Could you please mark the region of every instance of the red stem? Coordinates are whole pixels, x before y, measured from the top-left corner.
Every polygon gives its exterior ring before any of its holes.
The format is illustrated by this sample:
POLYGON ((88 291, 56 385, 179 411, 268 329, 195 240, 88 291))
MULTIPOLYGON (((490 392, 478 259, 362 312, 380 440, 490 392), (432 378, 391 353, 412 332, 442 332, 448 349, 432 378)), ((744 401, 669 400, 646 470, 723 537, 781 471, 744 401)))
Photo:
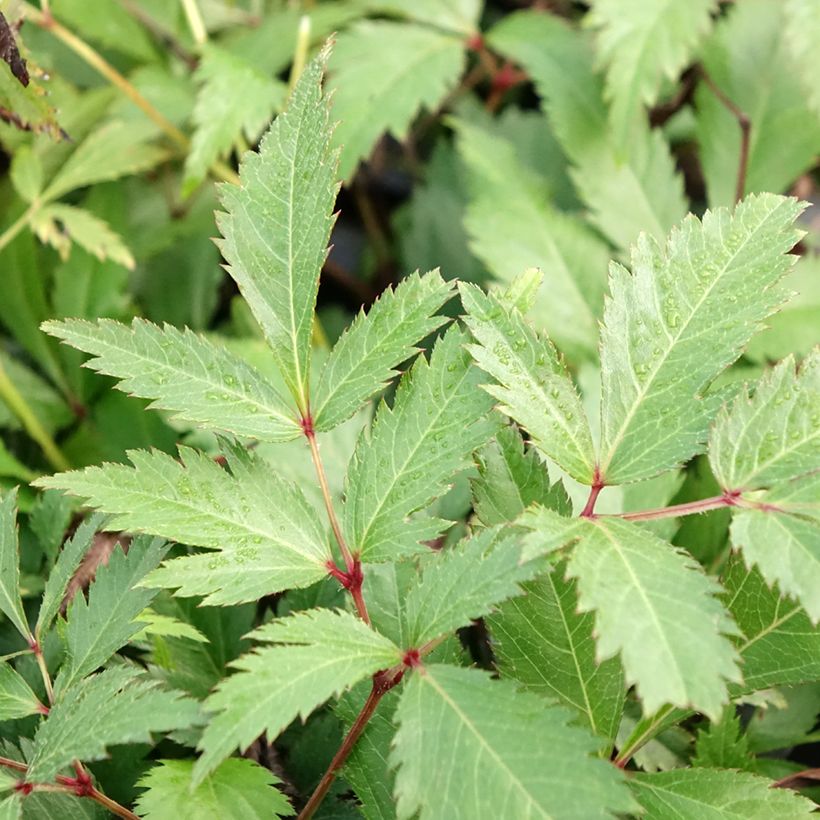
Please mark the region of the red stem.
POLYGON ((730 491, 721 495, 696 501, 638 512, 624 513, 612 516, 631 521, 638 521, 655 520, 705 512, 726 507, 738 506, 738 499, 741 494, 737 491, 730 491))
POLYGON ((599 495, 604 486, 599 468, 596 466, 594 470, 593 481, 588 499, 584 508, 581 513, 581 517, 590 518, 594 518, 594 509, 599 495))
POLYGON ((820 768, 812 768, 790 774, 778 780, 771 784, 771 788, 791 788, 793 784, 801 780, 820 780, 820 768))

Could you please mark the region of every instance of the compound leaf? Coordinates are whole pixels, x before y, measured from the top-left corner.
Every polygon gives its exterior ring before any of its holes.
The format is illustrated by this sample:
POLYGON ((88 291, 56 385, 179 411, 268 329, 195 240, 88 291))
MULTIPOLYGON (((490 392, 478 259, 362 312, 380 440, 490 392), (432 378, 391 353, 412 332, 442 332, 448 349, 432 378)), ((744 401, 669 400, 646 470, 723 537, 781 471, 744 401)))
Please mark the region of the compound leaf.
POLYGON ((701 768, 693 768, 648 774, 638 773, 629 782, 633 793, 645 812, 641 816, 646 820, 668 820, 672 817, 690 820, 767 820, 776 817, 780 820, 796 820, 811 817, 815 804, 790 790, 771 788, 772 782, 751 773, 701 768))
POLYGON ((751 400, 744 389, 731 406, 721 412, 711 433, 709 445, 709 458, 715 476, 724 490, 753 490, 796 477, 817 467, 820 442, 820 349, 807 356, 797 373, 791 356, 779 364, 758 382, 751 400))
POLYGON ((44 322, 43 330, 94 356, 84 365, 98 372, 121 379, 117 387, 124 392, 154 401, 151 407, 173 411, 174 417, 208 428, 272 442, 287 441, 302 434, 295 413, 265 376, 245 361, 222 346, 187 329, 181 330, 166 324, 163 328, 141 319, 134 319, 130 327, 107 318, 93 322, 77 319, 44 322))
POLYGON ((163 732, 189 727, 200 721, 200 706, 196 700, 185 698, 181 693, 161 689, 158 683, 142 679, 139 671, 123 666, 108 669, 76 683, 64 691, 37 730, 27 776, 33 781, 49 781, 65 766, 75 760, 92 761, 106 757, 106 747, 126 743, 151 743, 151 732, 163 732))
POLYGON ((454 326, 436 343, 429 361, 421 355, 400 382, 393 406, 381 405, 369 435, 365 434, 360 438, 348 471, 343 523, 345 535, 352 549, 361 553, 362 559, 373 562, 395 559, 405 553, 419 551, 419 541, 435 538, 446 524, 438 519, 422 515, 406 521, 410 514, 425 507, 444 490, 455 474, 469 465, 472 452, 482 446, 498 430, 498 422, 491 412, 492 400, 478 388, 482 376, 464 349, 465 334, 454 326))
POLYGON ((220 684, 206 702, 206 708, 217 713, 204 732, 200 745, 203 752, 194 769, 194 783, 197 784, 237 747, 246 748, 264 731, 273 740, 296 717, 306 718, 319 705, 381 669, 389 668, 401 661, 401 651, 390 640, 371 629, 352 614, 327 610, 312 610, 274 621, 253 632, 255 638, 276 645, 262 648, 241 657, 232 664, 238 671, 220 684))
POLYGON ((336 343, 326 362, 311 400, 311 409, 316 429, 322 431, 331 429, 351 417, 366 401, 383 388, 397 373, 396 367, 418 351, 417 344, 445 322, 447 318, 433 314, 452 296, 452 286, 444 281, 437 270, 422 276, 414 274, 406 278, 394 290, 386 289, 366 314, 360 313, 336 343))
POLYGON ((439 102, 457 83, 465 62, 462 37, 417 24, 386 21, 361 21, 339 35, 330 64, 329 86, 333 94, 333 117, 340 121, 334 135, 334 144, 341 146, 340 175, 344 180, 351 177, 361 159, 366 158, 381 135, 387 131, 399 140, 404 139, 412 119, 423 105, 434 110, 439 102))
POLYGON ((322 96, 321 83, 326 52, 307 66, 291 95, 287 108, 274 122, 262 141, 258 152, 246 152, 240 167, 240 186, 224 185, 221 189, 221 200, 224 211, 217 214, 217 225, 224 240, 218 244, 234 278, 270 345, 272 355, 301 411, 306 411, 309 373, 310 343, 320 270, 324 262, 330 230, 334 221, 332 211, 337 191, 335 153, 330 146, 331 129, 326 98, 322 96))
POLYGON ((483 386, 485 390, 500 402, 499 409, 526 429, 537 447, 580 482, 590 484, 594 481, 595 455, 589 424, 578 394, 559 355, 548 339, 539 337, 515 308, 508 309, 493 296, 485 294, 475 285, 462 284, 459 289, 466 312, 464 322, 479 344, 468 347, 479 366, 500 384, 483 386))
POLYGON ((619 484, 638 480, 678 466, 702 449, 711 417, 717 409, 714 395, 703 397, 711 381, 740 354, 742 347, 784 298, 778 283, 792 261, 786 254, 798 238, 791 224, 803 208, 796 200, 765 194, 747 197, 731 214, 726 208, 705 213, 702 222, 691 215, 673 230, 664 249, 647 236, 640 237, 632 253, 632 273, 614 262, 611 269, 611 297, 606 306, 601 338, 602 390, 601 477, 606 484, 619 484))
POLYGON ((110 527, 154 534, 183 543, 220 551, 216 554, 188 556, 168 562, 147 580, 151 585, 180 588, 180 595, 214 595, 206 603, 239 603, 291 587, 306 586, 327 575, 325 564, 330 555, 325 536, 314 511, 298 488, 277 476, 261 458, 231 458, 232 475, 206 455, 188 448, 180 448, 181 463, 161 452, 128 451, 133 467, 115 463, 57 475, 39 480, 42 486, 57 487, 84 498, 89 505, 114 515, 110 527))
POLYGON ((414 674, 403 693, 395 716, 399 726, 390 760, 399 767, 396 779, 397 816, 402 820, 417 815, 423 820, 442 817, 568 817, 601 818, 633 808, 620 775, 610 764, 592 757, 600 745, 584 728, 570 725, 571 713, 530 693, 520 691, 509 681, 494 681, 483 671, 433 664, 414 674), (549 742, 533 742, 533 738, 549 738, 549 742))
POLYGON ((137 799, 136 805, 141 817, 151 820, 196 820, 207 817, 219 818, 223 820, 268 820, 272 817, 281 817, 293 814, 293 810, 284 795, 273 786, 281 781, 269 770, 250 760, 233 758, 224 761, 195 788, 191 789, 194 760, 161 760, 137 784, 146 789, 137 799))

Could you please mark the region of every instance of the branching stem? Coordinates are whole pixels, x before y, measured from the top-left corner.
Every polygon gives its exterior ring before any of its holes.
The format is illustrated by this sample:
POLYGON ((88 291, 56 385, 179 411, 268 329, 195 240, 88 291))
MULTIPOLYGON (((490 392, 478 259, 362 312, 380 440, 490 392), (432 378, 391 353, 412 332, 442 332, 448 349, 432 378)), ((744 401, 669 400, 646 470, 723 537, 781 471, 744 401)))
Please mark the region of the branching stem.
POLYGON ((623 513, 614 516, 633 521, 642 521, 662 519, 702 513, 712 510, 736 506, 759 506, 740 501, 740 492, 727 492, 722 495, 685 503, 637 512, 623 513))

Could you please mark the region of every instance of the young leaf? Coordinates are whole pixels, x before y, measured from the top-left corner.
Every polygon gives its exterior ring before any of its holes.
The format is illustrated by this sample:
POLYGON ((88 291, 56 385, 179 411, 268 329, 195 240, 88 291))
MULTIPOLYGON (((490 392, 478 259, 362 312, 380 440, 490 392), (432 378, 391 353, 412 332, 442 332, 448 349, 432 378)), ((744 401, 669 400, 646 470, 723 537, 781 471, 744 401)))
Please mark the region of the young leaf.
POLYGON ((773 505, 775 509, 760 509, 742 510, 734 515, 730 530, 732 545, 741 549, 747 563, 757 565, 765 579, 770 583, 777 583, 783 593, 794 596, 804 608, 815 625, 820 621, 820 523, 803 516, 777 511, 776 487, 773 492, 764 496, 760 503, 773 505))
POLYGON ((329 86, 333 95, 333 117, 340 122, 334 134, 334 144, 341 146, 340 177, 349 180, 361 160, 368 156, 378 138, 387 131, 399 140, 404 139, 411 121, 422 105, 434 110, 439 102, 457 83, 465 61, 462 37, 415 24, 384 21, 362 21, 339 35, 330 64, 329 86))
POLYGON ((699 729, 696 742, 695 755, 691 764, 696 767, 710 767, 724 769, 752 769, 754 761, 748 747, 748 739, 741 727, 740 720, 734 705, 727 707, 719 721, 711 723, 707 729, 699 729))
POLYGON ((593 70, 591 51, 584 37, 555 15, 526 11, 508 15, 487 34, 487 42, 493 49, 522 65, 533 79, 561 146, 573 164, 572 177, 579 194, 590 212, 590 220, 620 249, 627 249, 641 231, 646 231, 660 241, 671 227, 685 215, 687 208, 680 176, 676 174, 674 161, 662 133, 638 122, 631 133, 628 158, 612 143, 601 81, 593 70))
POLYGON ((804 610, 797 604, 781 596, 777 587, 770 587, 756 568, 748 569, 739 555, 732 555, 721 578, 726 591, 725 602, 740 630, 736 644, 743 660, 744 691, 752 692, 771 687, 807 682, 820 678, 820 629, 812 626, 804 610))
POLYGON ((715 396, 703 396, 711 381, 740 354, 742 347, 784 297, 778 283, 792 261, 786 254, 798 238, 791 225, 803 207, 795 200, 768 194, 748 197, 731 213, 725 209, 705 213, 702 222, 690 215, 671 233, 665 248, 643 235, 632 252, 632 273, 614 262, 611 271, 612 298, 607 303, 602 331, 602 390, 601 477, 606 484, 634 482, 676 467, 702 449, 711 417, 716 408, 715 396), (708 354, 702 349, 708 339, 708 354))
POLYGON ((627 148, 631 124, 642 114, 642 107, 652 105, 657 101, 663 79, 675 80, 687 63, 696 45, 710 27, 711 17, 717 6, 716 0, 692 0, 683 4, 661 0, 651 0, 637 4, 627 0, 594 0, 584 23, 598 30, 597 48, 600 59, 607 69, 606 93, 612 102, 611 121, 618 145, 627 148))
POLYGON ((482 375, 463 348, 466 336, 454 326, 435 345, 429 361, 421 355, 401 381, 392 408, 382 403, 369 436, 360 439, 347 474, 343 524, 345 535, 352 549, 360 553, 363 560, 374 562, 394 560, 404 554, 420 550, 419 541, 436 538, 446 523, 424 515, 407 521, 408 514, 425 507, 444 490, 454 474, 468 466, 471 453, 484 444, 497 429, 497 421, 490 412, 493 401, 478 388, 482 375))
POLYGON ((249 457, 246 464, 232 464, 233 476, 207 456, 189 448, 180 448, 181 464, 162 452, 129 451, 133 466, 110 464, 40 479, 41 485, 61 488, 87 499, 88 505, 113 514, 110 527, 155 534, 175 541, 220 551, 215 555, 198 555, 171 560, 149 578, 152 585, 180 588, 181 595, 205 595, 214 593, 207 603, 237 603, 295 586, 306 586, 325 576, 330 552, 318 518, 298 488, 278 477, 262 459, 249 457))
POLYGON ((597 664, 593 634, 594 616, 590 613, 579 613, 575 581, 565 579, 566 563, 562 562, 542 578, 524 585, 525 595, 505 602, 487 620, 493 641, 493 650, 501 676, 519 681, 529 690, 550 698, 555 698, 579 712, 593 733, 609 740, 614 740, 621 719, 625 690, 620 661, 614 657, 597 664))
POLYGON ((63 260, 68 258, 73 242, 101 260, 109 259, 133 271, 135 264, 134 258, 122 239, 107 223, 88 211, 77 207, 61 204, 51 204, 38 209, 32 219, 32 228, 42 242, 52 245, 58 252, 63 260))
POLYGON ((414 274, 404 279, 395 290, 386 289, 366 314, 360 313, 336 343, 326 362, 311 400, 311 408, 315 429, 322 431, 332 429, 349 418, 370 398, 379 391, 397 374, 396 367, 418 351, 417 344, 445 322, 447 318, 433 314, 452 296, 452 285, 444 281, 437 270, 422 276, 414 274))
POLYGON ((570 725, 571 713, 560 707, 552 706, 534 694, 519 691, 509 682, 493 681, 482 671, 433 664, 413 675, 402 695, 395 717, 399 725, 390 761, 399 767, 396 779, 397 816, 402 820, 418 815, 423 820, 445 817, 604 817, 634 808, 619 772, 608 763, 591 757, 600 744, 585 729, 570 725), (550 740, 534 743, 533 738, 550 740))
POLYGON ((794 360, 790 357, 778 365, 760 380, 750 400, 745 389, 731 405, 721 412, 710 436, 709 459, 715 475, 724 490, 753 490, 809 472, 818 466, 817 454, 820 443, 820 350, 815 350, 802 364, 796 374, 794 360))
POLYGON ((571 515, 571 505, 562 484, 558 482, 551 484, 547 468, 534 448, 526 447, 521 435, 516 426, 508 426, 501 429, 495 439, 477 453, 478 477, 471 481, 474 512, 481 523, 488 527, 507 523, 518 517, 526 508, 535 503, 549 508, 567 516, 571 515))
POLYGON ((159 539, 134 538, 126 556, 119 547, 114 549, 107 564, 97 569, 94 583, 90 586, 87 601, 82 594, 76 594, 68 609, 65 635, 66 657, 55 683, 55 695, 59 696, 78 680, 103 664, 135 634, 140 630, 142 625, 134 620, 156 595, 156 591, 137 588, 137 583, 160 562, 167 548, 159 539))
POLYGON ((286 441, 302 434, 295 413, 263 374, 224 347, 186 329, 180 330, 166 324, 163 328, 136 317, 129 326, 107 319, 99 319, 96 323, 77 319, 47 322, 42 326, 46 332, 94 356, 84 366, 121 380, 117 387, 124 392, 154 401, 151 407, 173 411, 175 417, 207 428, 274 442, 286 441))
POLYGON ((145 820, 196 820, 209 817, 224 820, 265 820, 292 815, 293 811, 286 798, 273 785, 281 782, 274 774, 251 760, 233 758, 224 761, 195 788, 191 788, 194 762, 190 760, 161 760, 137 784, 146 789, 136 800, 136 809, 145 820))
POLYGON ((499 409, 527 429, 536 446, 580 482, 590 484, 594 481, 595 454, 588 422, 578 394, 559 355, 548 339, 538 337, 516 309, 507 309, 491 295, 487 295, 474 285, 460 284, 460 292, 466 312, 465 323, 479 344, 468 347, 479 366, 498 381, 499 385, 487 385, 483 388, 501 402, 499 409))
POLYGON ((389 668, 401 661, 401 649, 349 613, 326 610, 311 610, 286 618, 274 620, 253 633, 257 639, 276 644, 243 656, 232 664, 239 671, 221 683, 206 702, 206 708, 217 713, 204 732, 199 747, 203 752, 194 769, 194 784, 198 784, 238 746, 244 750, 264 731, 272 741, 297 716, 305 718, 319 705, 381 669, 389 668))
POLYGON ((647 774, 638 773, 629 781, 630 787, 645 813, 641 815, 644 820, 667 820, 671 817, 694 818, 701 820, 769 820, 776 817, 780 820, 797 820, 811 817, 815 806, 812 802, 788 789, 773 789, 769 780, 750 773, 697 768, 647 774))
POLYGON ((183 697, 180 693, 162 690, 156 683, 142 679, 139 671, 122 666, 108 669, 79 682, 64 691, 38 729, 35 738, 34 753, 30 761, 27 777, 33 782, 50 780, 65 766, 75 760, 90 761, 106 757, 106 746, 127 743, 151 743, 151 732, 164 732, 193 725, 200 719, 200 708, 197 701, 183 697))
POLYGON ((467 624, 473 619, 487 614, 499 603, 509 598, 522 594, 521 582, 529 580, 543 568, 543 563, 535 561, 522 564, 520 560, 520 545, 515 537, 500 538, 497 530, 492 529, 484 531, 441 553, 427 563, 423 575, 406 596, 404 606, 407 642, 410 646, 419 647, 431 640, 467 624))
POLYGON ((568 573, 577 579, 579 610, 596 610, 597 657, 604 660, 620 652, 627 684, 636 684, 646 713, 652 713, 666 703, 682 707, 693 707, 716 719, 728 698, 726 681, 741 682, 737 654, 725 635, 737 631, 727 612, 714 596, 720 589, 687 554, 678 551, 640 526, 615 518, 592 519, 569 559, 568 573))
POLYGON ((320 90, 325 57, 324 53, 306 67, 290 98, 286 111, 276 119, 260 144, 259 153, 247 152, 240 168, 241 186, 224 185, 220 191, 224 211, 217 214, 217 225, 224 239, 218 244, 230 271, 271 346, 271 353, 300 410, 306 411, 309 373, 310 342, 319 278, 333 221, 332 212, 337 190, 335 154, 330 146, 330 128, 327 103, 320 90))
POLYGON ((561 349, 578 358, 589 358, 597 352, 598 318, 602 312, 609 250, 603 241, 577 217, 558 210, 546 199, 547 179, 534 178, 533 170, 520 160, 513 143, 467 122, 456 121, 459 151, 471 172, 472 196, 464 221, 474 252, 500 282, 508 282, 528 267, 536 266, 546 273, 536 292, 533 319, 561 349), (500 201, 506 202, 504 208, 497 207, 500 201))
POLYGON ((809 104, 816 114, 820 116, 820 91, 815 80, 820 73, 820 56, 815 46, 820 39, 820 6, 812 0, 787 0, 785 12, 786 12, 785 38, 789 46, 790 55, 796 63, 802 79, 804 91, 807 95, 809 104))
POLYGON ((37 697, 26 682, 8 662, 0 662, 0 721, 10 720, 25 717, 32 714, 43 713, 44 709, 37 697))
POLYGON ((209 43, 203 51, 194 78, 199 87, 192 118, 195 128, 190 151, 185 161, 184 194, 192 193, 205 178, 209 168, 217 159, 227 154, 242 138, 252 145, 256 142, 261 131, 284 101, 286 89, 283 83, 269 79, 252 65, 239 57, 209 43))
POLYGON ((13 489, 0 496, 0 609, 25 639, 30 639, 30 632, 20 593, 19 552, 17 525, 17 490, 13 489))

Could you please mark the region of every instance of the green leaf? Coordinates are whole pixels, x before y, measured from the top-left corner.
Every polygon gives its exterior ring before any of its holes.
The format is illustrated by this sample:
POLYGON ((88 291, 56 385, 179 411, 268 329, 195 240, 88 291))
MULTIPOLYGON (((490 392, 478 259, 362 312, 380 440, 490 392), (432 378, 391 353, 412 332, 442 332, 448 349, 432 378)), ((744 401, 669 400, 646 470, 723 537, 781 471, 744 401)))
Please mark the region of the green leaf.
POLYGON ((226 155, 244 139, 251 144, 256 143, 262 130, 284 101, 286 89, 283 83, 270 79, 245 60, 211 44, 206 44, 194 76, 199 88, 192 118, 195 129, 189 153, 185 161, 185 177, 182 191, 189 194, 205 179, 209 168, 217 159, 226 155))
POLYGON ((19 554, 18 535, 16 519, 17 515, 17 490, 13 489, 0 496, 0 609, 9 619, 21 635, 28 640, 31 636, 20 593, 19 554))
POLYGON ((166 152, 148 142, 153 126, 149 123, 140 124, 122 121, 112 121, 96 129, 78 146, 48 185, 41 198, 45 201, 54 200, 75 189, 141 172, 153 167, 166 157, 166 152))
POLYGON ((540 562, 535 561, 522 564, 520 560, 521 547, 516 538, 501 538, 497 530, 488 529, 438 554, 427 563, 421 578, 410 590, 404 601, 407 642, 410 646, 421 647, 429 641, 467 624, 473 619, 486 615, 498 604, 507 599, 522 594, 521 582, 529 580, 544 568, 540 562))
POLYGON ((534 502, 565 515, 571 515, 571 505, 562 484, 558 482, 551 484, 547 468, 533 447, 526 447, 521 435, 516 426, 503 427, 494 440, 477 453, 478 477, 471 480, 474 511, 478 519, 487 527, 512 521, 534 502))
POLYGON ((579 613, 575 581, 565 579, 566 565, 563 561, 548 574, 535 581, 524 585, 525 595, 505 602, 487 620, 493 640, 493 650, 501 675, 519 681, 529 690, 550 698, 556 698, 580 713, 593 733, 609 740, 614 740, 621 719, 625 690, 620 661, 615 657, 597 664, 593 634, 594 619, 592 613, 579 613))
POLYGON ((647 231, 660 241, 671 227, 685 215, 687 209, 682 183, 663 135, 637 122, 630 138, 628 159, 612 142, 600 78, 593 71, 592 53, 586 38, 555 15, 526 11, 508 15, 487 34, 487 42, 495 50, 521 65, 533 80, 560 144, 573 165, 572 178, 595 226, 619 248, 627 249, 641 231, 647 231))
POLYGON ((809 104, 817 115, 820 116, 820 91, 815 80, 820 74, 820 56, 815 46, 820 39, 820 7, 812 0, 787 0, 785 11, 786 22, 784 34, 789 47, 790 55, 797 66, 809 104))
POLYGON ((83 594, 75 595, 68 609, 65 636, 66 657, 55 682, 55 695, 59 697, 78 680, 103 664, 135 634, 141 629, 141 624, 134 620, 156 595, 155 591, 135 587, 159 562, 167 549, 162 541, 143 537, 132 540, 127 556, 118 548, 114 549, 107 564, 97 568, 95 579, 88 592, 88 601, 83 594))
POLYGON ((75 760, 88 761, 103 759, 108 746, 126 743, 151 743, 151 732, 165 732, 194 725, 201 718, 198 701, 182 697, 180 693, 162 690, 157 683, 142 679, 139 671, 122 666, 105 670, 65 689, 37 730, 34 750, 27 776, 33 782, 51 780, 63 767, 75 760))
POLYGON ((6 477, 27 483, 33 480, 37 475, 14 456, 6 447, 4 442, 0 439, 0 477, 6 477))
POLYGON ((612 104, 610 117, 618 145, 627 149, 630 127, 643 113, 643 106, 650 106, 657 102, 663 80, 675 81, 690 59, 695 48, 711 26, 711 17, 718 5, 716 0, 693 0, 684 4, 662 0, 651 0, 637 4, 628 0, 594 0, 584 23, 597 30, 597 49, 600 61, 606 66, 606 93, 612 104))
POLYGON ((191 788, 194 760, 161 760, 139 781, 139 785, 147 790, 137 798, 136 807, 142 817, 152 820, 198 820, 209 817, 225 820, 267 820, 272 817, 288 816, 294 813, 286 798, 273 786, 281 781, 272 773, 255 762, 245 759, 227 759, 195 788, 191 788))
POLYGON ((630 787, 644 810, 643 820, 669 820, 673 817, 682 820, 768 820, 775 817, 779 820, 794 820, 811 817, 815 806, 812 802, 788 789, 773 789, 769 780, 750 773, 698 768, 648 774, 638 773, 629 781, 630 787))
POLYGON ((62 204, 51 204, 38 209, 31 220, 32 229, 41 241, 54 247, 64 260, 69 256, 73 242, 101 260, 109 259, 129 269, 133 269, 135 265, 134 258, 121 237, 105 222, 84 209, 62 204))
POLYGON ((519 158, 514 144, 481 128, 462 121, 456 121, 459 151, 470 171, 473 192, 465 220, 473 251, 500 281, 509 282, 527 268, 536 266, 545 272, 532 312, 533 321, 570 355, 589 358, 597 352, 598 318, 602 312, 608 249, 601 239, 577 217, 558 210, 546 199, 547 181, 536 176, 519 158))
POLYGON ((16 719, 43 712, 44 708, 30 687, 8 662, 0 662, 0 721, 16 719))
POLYGON ((586 533, 587 521, 580 517, 569 518, 551 509, 535 504, 524 512, 516 523, 532 531, 530 535, 526 537, 522 554, 522 560, 528 561, 537 556, 549 554, 575 542, 586 533))
POLYGON ((319 705, 381 669, 389 668, 401 661, 401 650, 388 639, 373 630, 351 614, 326 610, 311 610, 286 618, 275 620, 252 633, 258 640, 276 644, 243 656, 232 664, 238 671, 220 684, 206 702, 206 709, 217 713, 206 729, 199 746, 203 752, 194 769, 194 784, 198 783, 238 746, 244 750, 264 731, 273 741, 295 717, 305 718, 319 705))
POLYGON ((399 725, 390 760, 399 767, 396 779, 397 816, 402 819, 417 816, 422 820, 445 817, 568 817, 601 818, 633 808, 619 772, 608 763, 591 757, 600 745, 586 730, 569 724, 571 713, 560 707, 552 706, 536 695, 520 691, 510 682, 494 681, 482 671, 433 664, 414 674, 403 693, 395 716, 399 725), (534 738, 550 740, 533 744, 534 738))
POLYGON ((702 222, 690 215, 671 233, 665 248, 643 235, 632 252, 632 273, 613 262, 610 282, 612 297, 606 307, 601 339, 602 391, 601 475, 605 483, 618 484, 639 480, 676 467, 701 450, 716 403, 715 395, 702 396, 712 380, 740 354, 742 347, 784 298, 778 283, 792 261, 787 255, 798 237, 791 225, 803 207, 794 200, 767 194, 748 197, 731 214, 726 208, 706 213, 702 222))
POLYGON ((466 312, 464 322, 479 344, 468 347, 479 366, 498 381, 499 385, 488 385, 483 388, 500 402, 499 409, 525 428, 536 446, 577 480, 590 485, 594 480, 595 456, 589 424, 576 389, 560 356, 547 338, 540 338, 516 309, 507 309, 493 296, 485 294, 475 285, 461 284, 459 289, 466 312))
POLYGON ((179 330, 167 324, 163 328, 141 319, 134 319, 130 327, 108 319, 91 322, 75 319, 45 322, 43 329, 74 347, 94 355, 85 365, 98 372, 121 379, 117 387, 125 393, 153 400, 152 407, 172 411, 176 418, 208 428, 267 441, 286 441, 302 434, 294 413, 270 381, 255 368, 217 343, 212 342, 188 329, 179 330))
POLYGON ((615 518, 600 518, 589 521, 579 543, 572 549, 567 572, 577 580, 579 611, 596 610, 597 657, 600 661, 620 652, 627 684, 636 684, 646 714, 654 712, 666 703, 681 707, 692 707, 716 719, 728 697, 726 681, 741 682, 735 649, 724 635, 736 633, 736 628, 722 604, 714 597, 720 589, 688 555, 633 523, 615 518))
POLYGON ((700 729, 697 734, 695 754, 691 764, 696 767, 709 767, 725 769, 751 769, 754 762, 748 747, 748 740, 741 727, 736 709, 733 705, 726 708, 719 721, 711 723, 707 729, 700 729))
MULTIPOLYGON (((730 532, 732 544, 742 550, 746 563, 758 566, 764 578, 770 583, 777 583, 782 592, 795 597, 805 609, 814 624, 820 622, 820 522, 798 515, 767 509, 756 509, 737 512, 733 517, 730 532)), ((767 494, 760 503, 776 505, 776 495, 767 494)))
POLYGON ((16 190, 25 201, 30 203, 34 201, 41 192, 43 183, 43 170, 41 161, 38 154, 34 152, 29 145, 21 145, 13 154, 9 175, 16 190))
POLYGON ((453 327, 436 343, 429 361, 421 355, 401 381, 392 407, 381 404, 370 434, 361 436, 348 471, 343 519, 344 532, 351 548, 369 562, 391 560, 420 549, 419 542, 437 537, 447 523, 423 514, 407 521, 408 515, 429 505, 437 495, 441 495, 455 474, 469 465, 472 451, 482 446, 497 429, 497 420, 491 413, 492 401, 478 387, 482 375, 463 348, 466 338, 457 327, 453 327))
POLYGON ((709 456, 713 471, 724 490, 753 490, 806 473, 817 467, 817 454, 820 443, 820 350, 816 350, 804 361, 796 373, 794 360, 790 357, 766 374, 757 384, 751 400, 745 390, 719 415, 710 437, 709 456))
POLYGON ((329 88, 333 95, 333 117, 340 122, 334 133, 334 144, 341 147, 340 176, 347 180, 352 176, 361 160, 368 156, 379 137, 387 131, 399 141, 404 139, 413 118, 423 105, 433 111, 445 95, 456 86, 465 62, 462 36, 445 33, 426 26, 386 21, 361 21, 339 35, 330 62, 329 88))
POLYGON ((331 130, 326 99, 322 94, 321 83, 326 52, 305 69, 290 98, 286 111, 276 119, 260 144, 259 152, 246 152, 240 167, 241 186, 223 185, 220 198, 224 211, 217 214, 217 225, 223 238, 219 246, 228 264, 228 272, 234 278, 271 346, 271 353, 300 410, 306 412, 312 325, 320 274, 333 221, 332 210, 337 192, 335 152, 330 147, 331 130))
POLYGON ((410 5, 401 0, 354 0, 356 4, 369 11, 390 14, 415 20, 466 35, 476 33, 483 4, 481 0, 449 0, 443 3, 438 0, 416 0, 410 5))
POLYGON ((22 797, 19 793, 15 793, 0 800, 0 820, 19 820, 22 816, 22 797))
POLYGON ((151 585, 179 588, 180 595, 209 595, 206 603, 238 603, 295 586, 306 586, 327 575, 326 561, 331 557, 319 519, 298 488, 278 477, 263 460, 252 456, 231 458, 231 474, 205 455, 189 448, 180 448, 181 463, 161 452, 128 451, 134 468, 115 463, 40 479, 41 486, 57 487, 86 499, 88 505, 113 514, 109 527, 155 534, 179 542, 220 551, 174 559, 149 576, 151 585))
POLYGON ((748 569, 739 555, 733 555, 728 562, 721 579, 726 592, 725 602, 740 630, 736 644, 743 660, 744 691, 752 692, 771 687, 817 680, 820 676, 820 629, 813 627, 804 610, 797 604, 783 597, 777 587, 770 587, 756 568, 748 569))
POLYGON ((320 431, 329 430, 351 417, 366 401, 382 389, 398 372, 395 368, 418 351, 417 344, 446 321, 445 317, 433 315, 452 296, 452 286, 444 281, 437 270, 422 276, 414 274, 404 279, 394 291, 387 288, 366 314, 360 313, 336 343, 324 366, 311 402, 315 428, 320 431))
MULTIPOLYGON (((814 165, 820 140, 820 118, 807 106, 807 93, 796 68, 793 42, 786 36, 787 3, 767 0, 747 0, 726 11, 702 51, 702 62, 712 81, 750 120, 750 139, 745 192, 782 192, 814 165)), ((732 204, 735 196, 742 136, 736 117, 705 83, 700 83, 694 98, 696 115, 695 134, 710 207, 732 204)))

